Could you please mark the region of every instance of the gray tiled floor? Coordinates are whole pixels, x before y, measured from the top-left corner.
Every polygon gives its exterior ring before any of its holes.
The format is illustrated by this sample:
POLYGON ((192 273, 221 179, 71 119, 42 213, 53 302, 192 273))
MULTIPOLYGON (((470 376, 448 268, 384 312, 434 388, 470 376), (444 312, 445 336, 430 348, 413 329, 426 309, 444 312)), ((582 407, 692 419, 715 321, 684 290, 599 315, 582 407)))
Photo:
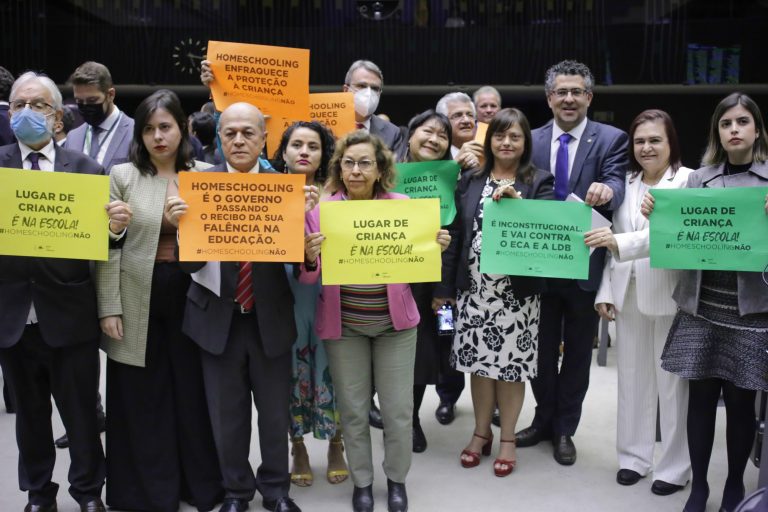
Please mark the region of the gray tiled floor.
MULTIPOLYGON (((497 478, 492 474, 492 460, 485 458, 479 467, 469 470, 460 468, 457 455, 471 435, 473 423, 470 395, 466 391, 459 402, 457 421, 448 427, 437 424, 433 414, 437 401, 432 387, 428 388, 421 416, 430 447, 424 454, 415 454, 408 482, 410 510, 414 512, 435 511, 565 511, 588 512, 615 511, 680 511, 687 497, 688 489, 668 497, 658 497, 650 493, 651 476, 631 488, 615 484, 616 461, 615 450, 616 373, 613 349, 609 351, 608 367, 593 365, 590 390, 585 401, 582 422, 575 440, 579 453, 577 464, 564 468, 553 461, 549 444, 518 450, 518 467, 508 478, 497 478)), ((326 443, 307 439, 316 480, 311 488, 292 488, 292 495, 305 512, 334 512, 352 510, 349 501, 353 489, 350 481, 333 487, 324 479, 326 443)), ((17 450, 15 444, 13 416, 0 412, 0 483, 0 512, 21 511, 26 503, 25 495, 18 490, 16 471, 17 450)), ((710 473, 711 496, 708 511, 717 511, 726 471, 724 437, 725 418, 722 408, 718 414, 718 426, 710 473)), ((59 495, 59 511, 76 512, 79 508, 66 492, 66 474, 69 458, 66 451, 58 451, 55 479, 63 486, 59 495)), ((382 458, 381 431, 374 431, 374 446, 377 471, 374 492, 378 510, 386 510, 386 481, 379 464, 382 458)), ((532 418, 534 401, 528 390, 519 426, 527 426, 532 418)), ((757 470, 749 463, 745 482, 749 493, 756 488, 757 470)), ((258 464, 258 446, 255 437, 252 442, 251 462, 258 464)), ((262 510, 259 499, 251 503, 251 511, 262 510)), ((55 418, 55 433, 61 432, 60 422, 55 418)), ((181 510, 192 512, 193 508, 184 505, 181 510)))

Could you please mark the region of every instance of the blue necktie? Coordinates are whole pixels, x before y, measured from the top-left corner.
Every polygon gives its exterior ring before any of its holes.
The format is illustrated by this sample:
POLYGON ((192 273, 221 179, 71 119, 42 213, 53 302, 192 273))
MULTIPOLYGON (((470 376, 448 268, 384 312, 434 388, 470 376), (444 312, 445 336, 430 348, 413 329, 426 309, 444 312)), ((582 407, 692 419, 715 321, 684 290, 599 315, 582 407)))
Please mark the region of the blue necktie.
POLYGON ((41 156, 41 154, 37 152, 31 152, 27 157, 31 164, 31 166, 30 170, 42 170, 39 166, 39 159, 41 156))
POLYGON ((559 146, 556 157, 555 172, 555 187, 554 191, 556 200, 564 200, 568 195, 568 184, 569 180, 568 169, 569 160, 568 149, 568 144, 573 137, 568 133, 564 133, 558 138, 559 146))

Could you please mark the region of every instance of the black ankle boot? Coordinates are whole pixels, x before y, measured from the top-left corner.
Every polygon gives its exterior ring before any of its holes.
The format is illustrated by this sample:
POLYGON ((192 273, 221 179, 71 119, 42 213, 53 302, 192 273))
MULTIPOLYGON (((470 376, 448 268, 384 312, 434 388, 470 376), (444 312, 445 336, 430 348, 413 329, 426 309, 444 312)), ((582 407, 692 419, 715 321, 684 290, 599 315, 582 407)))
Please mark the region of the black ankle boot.
POLYGON ((352 500, 353 508, 354 512, 372 512, 374 504, 372 490, 372 484, 365 487, 359 487, 355 486, 354 488, 352 500))
POLYGON ((405 484, 394 482, 388 478, 387 482, 388 486, 388 512, 407 512, 408 508, 408 502, 405 484))

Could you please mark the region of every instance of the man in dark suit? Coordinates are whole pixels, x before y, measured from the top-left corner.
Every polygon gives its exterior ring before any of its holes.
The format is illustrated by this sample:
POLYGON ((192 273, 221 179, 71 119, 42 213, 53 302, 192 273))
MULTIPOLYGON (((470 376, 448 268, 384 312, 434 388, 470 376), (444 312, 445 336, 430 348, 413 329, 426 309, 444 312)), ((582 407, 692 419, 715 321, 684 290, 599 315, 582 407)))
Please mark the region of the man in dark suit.
POLYGON ((119 109, 114 102, 116 93, 108 67, 99 63, 90 61, 84 63, 75 70, 69 80, 73 88, 73 94, 78 106, 79 111, 85 122, 80 126, 69 133, 64 147, 87 154, 97 161, 109 172, 114 165, 127 162, 133 134, 134 120, 119 109))
MULTIPOLYGON (((95 292, 88 261, 82 260, 30 257, 0 256, 0 364, 9 382, 17 413, 16 429, 19 452, 19 481, 21 489, 28 492, 28 503, 24 512, 55 512, 58 485, 51 481, 55 459, 51 421, 51 395, 55 399, 61 418, 70 435, 70 493, 78 502, 82 511, 99 512, 106 510, 100 498, 105 476, 104 456, 94 414, 98 384, 99 330, 95 292)), ((18 143, 0 147, 0 167, 38 170, 42 172, 69 172, 87 174, 104 174, 104 168, 79 153, 60 148, 52 142, 53 126, 62 116, 61 94, 48 77, 29 72, 16 79, 10 94, 11 123, 18 143)), ((111 231, 122 233, 130 220, 130 210, 123 202, 107 204, 111 231)))
POLYGON ((14 81, 13 75, 5 68, 0 65, 0 146, 7 145, 16 142, 10 127, 9 108, 9 103, 8 103, 11 87, 14 81))
MULTIPOLYGON (((517 447, 532 446, 545 439, 553 439, 555 460, 562 465, 572 465, 576 459, 576 449, 572 440, 580 419, 582 404, 588 388, 593 339, 597 329, 598 317, 594 309, 594 300, 602 275, 605 251, 598 248, 591 256, 588 280, 548 279, 546 291, 542 294, 539 336, 538 376, 530 382, 537 403, 535 416, 531 426, 517 433, 517 447), (561 340, 564 346, 562 365, 557 371, 561 340)), ((586 114, 592 99, 593 76, 586 65, 573 61, 562 61, 547 70, 545 87, 548 103, 554 115, 553 120, 532 132, 533 161, 537 168, 551 171, 555 176, 555 198, 563 200, 572 192, 609 219, 624 199, 625 176, 628 166, 628 137, 626 133, 613 127, 586 119, 586 114)))
POLYGON ((383 86, 383 74, 380 68, 373 62, 366 60, 357 60, 350 67, 345 77, 343 91, 354 93, 355 116, 358 129, 364 129, 381 138, 388 147, 396 154, 406 142, 400 129, 393 124, 374 115, 378 105, 383 86))
MULTIPOLYGON (((264 509, 280 512, 300 512, 299 508, 288 496, 290 481, 288 461, 288 444, 290 385, 292 368, 291 349, 297 335, 293 313, 293 298, 283 263, 219 262, 213 263, 182 263, 182 268, 193 273, 193 281, 188 292, 183 331, 200 346, 207 400, 225 488, 225 500, 219 512, 244 512, 257 490, 262 494, 264 509), (257 408, 261 463, 255 476, 248 460, 251 434, 251 399, 257 408), (218 289, 214 290, 200 278, 206 273, 217 273, 218 289)), ((276 172, 260 167, 259 157, 265 141, 265 121, 260 111, 248 103, 237 103, 222 111, 218 130, 226 163, 210 168, 208 172, 276 172)), ((169 198, 165 214, 174 225, 186 209, 186 203, 181 198, 169 198)))

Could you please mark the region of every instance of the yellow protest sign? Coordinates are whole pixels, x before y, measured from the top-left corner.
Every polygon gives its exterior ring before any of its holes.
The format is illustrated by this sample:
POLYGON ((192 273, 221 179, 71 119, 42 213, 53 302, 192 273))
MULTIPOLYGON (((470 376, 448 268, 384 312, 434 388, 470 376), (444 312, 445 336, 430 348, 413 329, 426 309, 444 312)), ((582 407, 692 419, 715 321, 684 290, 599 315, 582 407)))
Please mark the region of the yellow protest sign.
POLYGON ((300 262, 304 260, 304 176, 266 173, 185 172, 179 174, 179 195, 188 203, 188 211, 181 219, 179 226, 179 257, 181 261, 249 261, 300 262))
POLYGON ((6 255, 95 260, 108 260, 108 218, 105 207, 109 200, 109 180, 108 176, 58 172, 47 172, 0 168, 0 228, 0 254, 6 255))
POLYGON ((366 200, 328 201, 320 203, 320 231, 325 237, 321 248, 323 284, 376 284, 430 282, 441 281, 441 263, 440 248, 436 238, 440 225, 439 199, 432 198, 408 200, 366 200))
POLYGON ((208 41, 207 57, 215 78, 210 87, 217 110, 222 111, 231 104, 239 102, 246 102, 257 106, 263 113, 276 117, 303 119, 308 116, 309 106, 309 50, 304 49, 213 41, 208 41))

